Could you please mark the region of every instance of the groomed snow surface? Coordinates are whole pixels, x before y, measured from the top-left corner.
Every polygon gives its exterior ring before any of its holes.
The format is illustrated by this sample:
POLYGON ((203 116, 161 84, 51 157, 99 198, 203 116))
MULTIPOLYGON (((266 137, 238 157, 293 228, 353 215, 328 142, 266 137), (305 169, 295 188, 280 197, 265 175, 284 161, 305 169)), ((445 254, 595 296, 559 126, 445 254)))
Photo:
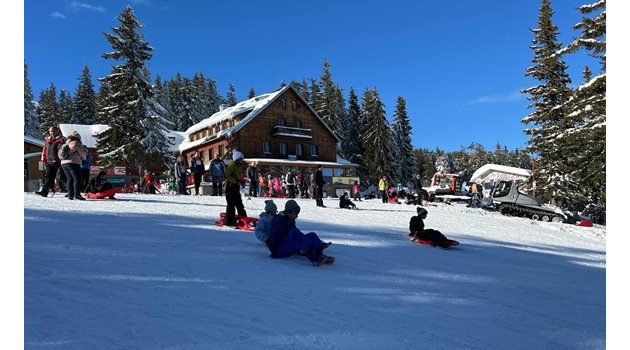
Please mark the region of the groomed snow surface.
MULTIPOLYGON (((316 207, 314 200, 297 200, 302 209, 296 224, 304 232, 316 231, 323 240, 334 242, 327 252, 336 258, 335 265, 314 267, 302 255, 286 259, 271 259, 265 246, 252 233, 213 225, 225 208, 225 197, 118 194, 117 200, 69 201, 60 194, 47 198, 24 193, 24 344, 26 349, 531 349, 606 349, 606 227, 598 226, 589 228, 557 223, 537 222, 455 204, 429 205, 426 225, 461 243, 459 247, 448 250, 418 245, 408 241, 408 224, 417 207, 403 204, 385 204, 377 200, 358 202, 359 211, 337 209, 337 199, 324 199, 327 208, 316 207)), ((258 216, 264 205, 262 198, 243 199, 249 216, 258 216)), ((282 210, 286 199, 274 200, 282 210)))

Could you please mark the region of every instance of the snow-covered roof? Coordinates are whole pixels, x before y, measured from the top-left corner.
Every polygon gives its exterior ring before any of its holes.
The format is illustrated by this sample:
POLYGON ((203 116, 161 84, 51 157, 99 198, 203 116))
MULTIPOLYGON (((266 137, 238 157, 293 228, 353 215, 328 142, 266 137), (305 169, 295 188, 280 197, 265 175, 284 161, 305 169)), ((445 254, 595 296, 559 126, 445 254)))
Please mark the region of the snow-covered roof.
POLYGON ((98 124, 91 125, 75 124, 60 124, 59 127, 63 136, 67 138, 70 135, 76 130, 81 136, 81 143, 89 148, 96 148, 97 141, 95 135, 110 128, 108 125, 98 124))
MULTIPOLYGON (((81 136, 81 143, 90 148, 97 148, 97 140, 95 135, 110 128, 108 125, 98 124, 91 125, 75 124, 60 124, 59 127, 63 136, 67 138, 71 134, 76 130, 81 136)), ((179 150, 179 146, 184 139, 184 132, 182 132, 167 130, 166 136, 173 144, 169 150, 174 152, 179 150)))
POLYGON ((492 164, 486 164, 474 172, 469 182, 477 182, 477 180, 487 181, 488 180, 509 180, 517 178, 521 178, 528 179, 531 175, 531 170, 502 165, 492 164), (501 176, 501 174, 509 175, 510 179, 501 176), (492 179, 487 179, 488 176, 492 179))
POLYGON ((29 135, 24 135, 24 141, 34 145, 43 147, 44 143, 44 141, 42 140, 29 135))
MULTIPOLYGON (((211 116, 192 126, 185 131, 184 139, 178 150, 182 152, 213 139, 231 135, 239 131, 258 115, 279 96, 289 89, 293 89, 292 85, 288 85, 277 91, 257 96, 217 112, 211 116), (189 135, 220 123, 226 120, 231 119, 246 112, 250 112, 244 118, 232 127, 222 130, 215 135, 210 136, 193 141, 189 141, 189 135)), ((302 101, 314 114, 338 141, 340 141, 327 124, 326 124, 312 107, 302 99, 302 101)), ((300 94, 294 90, 298 96, 302 98, 300 94)))

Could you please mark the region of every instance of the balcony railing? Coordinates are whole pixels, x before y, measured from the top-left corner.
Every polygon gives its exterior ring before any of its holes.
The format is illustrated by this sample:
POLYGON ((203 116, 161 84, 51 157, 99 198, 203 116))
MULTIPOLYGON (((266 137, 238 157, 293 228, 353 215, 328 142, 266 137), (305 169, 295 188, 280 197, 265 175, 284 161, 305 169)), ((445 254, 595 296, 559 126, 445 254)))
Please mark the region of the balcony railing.
POLYGON ((292 137, 312 139, 311 130, 312 129, 308 129, 292 127, 283 126, 275 125, 273 131, 273 136, 277 136, 292 137))

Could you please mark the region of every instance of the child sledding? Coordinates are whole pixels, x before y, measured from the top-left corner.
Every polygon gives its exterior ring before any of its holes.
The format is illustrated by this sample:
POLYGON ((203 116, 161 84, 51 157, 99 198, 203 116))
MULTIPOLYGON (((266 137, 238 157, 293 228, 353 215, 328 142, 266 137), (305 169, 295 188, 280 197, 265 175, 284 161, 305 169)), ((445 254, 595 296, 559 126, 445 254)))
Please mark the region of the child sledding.
POLYGON ((316 233, 312 232, 305 234, 300 231, 296 226, 295 221, 300 213, 300 207, 295 200, 290 200, 285 203, 285 210, 274 216, 271 222, 269 234, 266 240, 266 244, 271 253, 271 258, 286 258, 295 255, 303 255, 315 266, 333 264, 335 260, 334 257, 325 255, 323 251, 333 243, 330 242, 326 243, 321 240, 316 233))
POLYGON ((437 246, 444 248, 449 248, 460 244, 459 242, 446 238, 440 231, 432 229, 425 229, 424 221, 428 214, 427 210, 421 207, 417 207, 417 216, 412 217, 409 224, 409 238, 412 242, 424 245, 437 246))

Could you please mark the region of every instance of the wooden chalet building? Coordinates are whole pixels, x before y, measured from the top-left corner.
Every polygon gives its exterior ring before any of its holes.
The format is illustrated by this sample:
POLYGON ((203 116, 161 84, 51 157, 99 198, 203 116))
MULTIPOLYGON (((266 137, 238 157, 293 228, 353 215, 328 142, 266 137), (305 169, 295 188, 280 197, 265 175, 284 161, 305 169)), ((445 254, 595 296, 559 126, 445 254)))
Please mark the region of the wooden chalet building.
POLYGON ((337 156, 336 150, 339 139, 316 112, 290 84, 278 91, 258 96, 223 109, 185 131, 184 140, 178 148, 189 164, 194 152, 199 151, 207 170, 211 161, 217 154, 224 159, 229 159, 231 150, 236 149, 242 152, 247 163, 256 163, 258 174, 277 176, 283 175, 292 170, 296 173, 300 171, 311 174, 319 165, 323 165, 323 173, 327 184, 328 195, 336 196, 338 192, 349 189, 351 184, 360 179, 355 175, 357 166, 337 156))
POLYGON ((40 161, 41 159, 41 153, 43 148, 44 142, 43 140, 30 136, 24 135, 24 192, 32 192, 38 190, 41 186, 44 173, 44 168, 40 161))

